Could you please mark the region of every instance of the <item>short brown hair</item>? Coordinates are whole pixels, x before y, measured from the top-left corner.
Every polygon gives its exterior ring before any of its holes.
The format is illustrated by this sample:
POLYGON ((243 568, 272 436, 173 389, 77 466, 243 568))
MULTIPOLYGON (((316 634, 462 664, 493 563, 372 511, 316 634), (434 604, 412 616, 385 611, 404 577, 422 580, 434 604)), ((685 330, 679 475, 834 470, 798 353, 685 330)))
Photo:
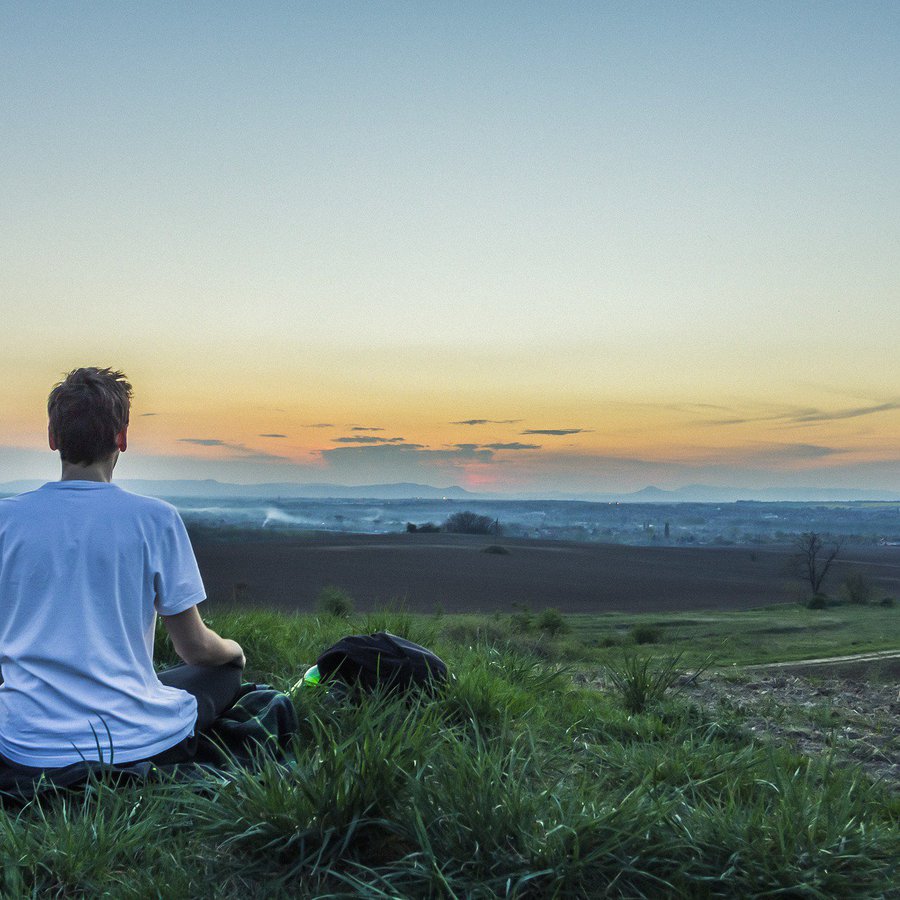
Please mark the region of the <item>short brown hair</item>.
POLYGON ((73 370, 53 388, 48 399, 49 430, 64 462, 88 465, 110 456, 116 449, 116 435, 128 425, 132 387, 122 372, 107 368, 85 367, 73 370))

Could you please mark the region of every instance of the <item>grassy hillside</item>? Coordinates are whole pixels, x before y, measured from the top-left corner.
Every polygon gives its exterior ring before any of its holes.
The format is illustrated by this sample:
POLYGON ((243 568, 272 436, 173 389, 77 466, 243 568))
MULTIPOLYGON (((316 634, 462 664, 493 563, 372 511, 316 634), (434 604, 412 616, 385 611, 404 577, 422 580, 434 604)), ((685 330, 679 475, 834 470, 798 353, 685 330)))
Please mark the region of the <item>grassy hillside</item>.
MULTIPOLYGON (((572 668, 596 669, 605 653, 623 676, 625 652, 652 653, 656 660, 698 637, 692 627, 740 635, 739 618, 661 627, 663 643, 633 642, 635 621, 565 621, 544 631, 521 610, 518 618, 420 617, 385 613, 352 619, 293 617, 261 612, 230 614, 211 623, 245 645, 252 676, 286 688, 322 650, 343 634, 388 629, 431 646, 445 658, 455 678, 433 702, 374 697, 363 703, 333 704, 322 690, 304 689, 296 697, 302 727, 288 766, 267 762, 257 772, 241 771, 199 787, 159 783, 113 791, 107 784, 0 812, 0 896, 225 897, 363 896, 368 897, 574 897, 606 895, 624 897, 888 897, 900 848, 898 796, 825 754, 810 760, 751 737, 735 708, 706 713, 677 694, 652 700, 640 714, 628 711, 619 692, 578 687, 559 659, 566 655, 572 668), (610 633, 620 642, 602 646, 610 633)), ((814 653, 831 638, 787 630, 777 636, 783 652, 814 653)), ((849 644, 853 621, 830 609, 838 623, 822 632, 849 644)), ((881 628, 896 628, 896 610, 881 610, 881 628)), ((159 643, 162 660, 174 661, 165 642, 159 643)), ((750 656, 749 643, 735 651, 741 661, 750 656)))

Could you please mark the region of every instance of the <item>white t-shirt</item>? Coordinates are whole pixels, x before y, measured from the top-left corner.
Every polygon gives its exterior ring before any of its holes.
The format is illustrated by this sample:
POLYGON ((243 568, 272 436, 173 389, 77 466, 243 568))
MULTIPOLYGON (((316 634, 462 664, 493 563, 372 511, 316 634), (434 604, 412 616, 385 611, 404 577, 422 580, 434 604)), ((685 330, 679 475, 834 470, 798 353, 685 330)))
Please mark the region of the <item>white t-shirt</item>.
POLYGON ((14 762, 33 767, 59 767, 85 760, 132 762, 163 751, 193 733, 197 714, 196 698, 187 692, 160 684, 152 664, 156 614, 178 614, 205 599, 204 587, 184 524, 174 507, 162 501, 132 494, 106 482, 63 481, 46 484, 37 490, 0 501, 0 720, 0 753, 14 762))

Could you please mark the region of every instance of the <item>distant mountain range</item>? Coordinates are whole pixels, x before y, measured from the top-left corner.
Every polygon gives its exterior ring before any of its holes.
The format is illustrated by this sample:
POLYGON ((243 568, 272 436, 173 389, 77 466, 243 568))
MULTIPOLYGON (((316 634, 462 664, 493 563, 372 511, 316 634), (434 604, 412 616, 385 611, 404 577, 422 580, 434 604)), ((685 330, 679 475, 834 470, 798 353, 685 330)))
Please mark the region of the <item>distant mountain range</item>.
MULTIPOLYGON (((485 495, 474 494, 456 486, 442 488, 410 483, 351 486, 321 483, 277 483, 243 484, 224 483, 213 479, 199 480, 162 480, 116 479, 115 483, 125 489, 139 494, 167 498, 251 498, 274 499, 280 498, 349 499, 479 499, 485 495)), ((35 480, 0 483, 0 493, 14 494, 37 488, 45 482, 35 480)))
MULTIPOLYGON (((589 493, 537 492, 526 494, 474 493, 457 486, 441 488, 413 483, 400 483, 354 486, 320 483, 288 483, 232 484, 212 480, 146 480, 124 479, 115 483, 128 490, 141 494, 166 498, 251 498, 274 499, 281 498, 398 500, 403 499, 498 500, 558 500, 600 502, 649 503, 726 503, 742 501, 778 502, 879 501, 900 501, 900 492, 890 491, 801 487, 794 488, 746 489, 692 484, 672 491, 649 486, 635 493, 589 493)), ((37 480, 0 483, 0 494, 16 494, 38 487, 44 482, 37 480)))
POLYGON ((625 495, 598 495, 580 499, 592 499, 604 502, 614 499, 623 502, 662 503, 692 502, 697 503, 714 503, 746 501, 774 502, 881 501, 900 500, 900 491, 799 487, 748 489, 702 485, 689 485, 672 491, 649 486, 639 491, 625 495))

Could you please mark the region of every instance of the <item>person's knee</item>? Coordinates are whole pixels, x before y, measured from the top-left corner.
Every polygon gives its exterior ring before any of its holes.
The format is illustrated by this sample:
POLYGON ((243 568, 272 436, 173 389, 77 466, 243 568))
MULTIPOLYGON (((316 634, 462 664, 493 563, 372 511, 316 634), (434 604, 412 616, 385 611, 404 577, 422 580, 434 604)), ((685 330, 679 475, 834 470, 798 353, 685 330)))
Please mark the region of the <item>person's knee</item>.
POLYGON ((214 700, 208 696, 202 695, 197 697, 197 714, 196 731, 201 732, 206 731, 218 717, 219 710, 217 710, 214 700))

